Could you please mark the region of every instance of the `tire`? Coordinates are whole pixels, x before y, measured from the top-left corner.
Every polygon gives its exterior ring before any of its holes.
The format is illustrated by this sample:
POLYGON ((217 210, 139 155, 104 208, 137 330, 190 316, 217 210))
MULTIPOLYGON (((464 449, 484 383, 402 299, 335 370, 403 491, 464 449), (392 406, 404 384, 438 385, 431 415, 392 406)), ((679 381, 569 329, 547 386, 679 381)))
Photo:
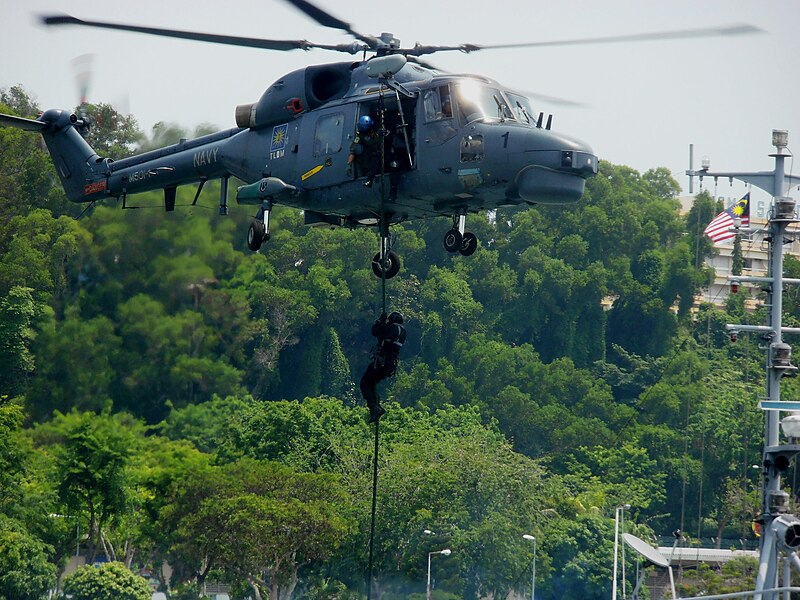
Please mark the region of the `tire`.
POLYGON ((247 244, 249 249, 254 252, 259 250, 265 240, 265 228, 262 221, 254 219, 249 226, 247 234, 247 244))
POLYGON ((453 253, 459 251, 462 245, 463 236, 458 229, 454 228, 446 233, 443 239, 443 247, 449 252, 453 253))
POLYGON ((478 244, 477 237, 473 233, 469 232, 465 232, 462 242, 461 248, 459 249, 459 253, 464 256, 470 256, 476 251, 478 244))
MULTIPOLYGON (((401 266, 401 262, 399 257, 394 251, 389 251, 385 261, 386 267, 385 278, 388 279, 392 278, 399 273, 401 266)), ((372 264, 372 268, 375 275, 381 279, 383 276, 383 269, 381 263, 380 253, 378 253, 373 257, 372 264)))

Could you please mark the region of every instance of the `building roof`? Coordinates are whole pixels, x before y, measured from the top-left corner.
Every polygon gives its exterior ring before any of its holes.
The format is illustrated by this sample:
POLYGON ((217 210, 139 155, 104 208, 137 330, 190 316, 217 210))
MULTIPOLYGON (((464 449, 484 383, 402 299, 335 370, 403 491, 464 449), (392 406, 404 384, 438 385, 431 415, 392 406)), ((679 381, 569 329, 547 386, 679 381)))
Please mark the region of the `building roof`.
POLYGON ((744 556, 758 558, 758 552, 754 550, 736 550, 712 548, 688 547, 658 547, 658 551, 674 565, 695 563, 700 562, 717 565, 727 562, 735 558, 744 556))

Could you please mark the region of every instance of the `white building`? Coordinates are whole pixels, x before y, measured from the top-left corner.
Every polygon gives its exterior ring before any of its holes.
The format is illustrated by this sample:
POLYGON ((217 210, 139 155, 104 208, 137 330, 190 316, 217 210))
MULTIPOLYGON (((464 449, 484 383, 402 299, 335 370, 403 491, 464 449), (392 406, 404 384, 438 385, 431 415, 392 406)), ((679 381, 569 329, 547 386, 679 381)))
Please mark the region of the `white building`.
MULTIPOLYGON (((766 239, 767 235, 768 217, 771 203, 769 198, 764 199, 754 193, 751 200, 751 213, 749 233, 740 234, 742 254, 744 261, 742 276, 767 276, 769 245, 766 239)), ((706 264, 715 270, 715 280, 706 288, 702 289, 696 298, 697 303, 705 302, 723 306, 731 290, 728 276, 732 274, 734 240, 730 239, 714 244, 715 256, 705 260, 706 264)), ((788 232, 797 234, 790 244, 785 245, 784 254, 800 259, 800 228, 796 223, 789 227, 788 232)), ((758 284, 744 283, 740 285, 740 293, 748 293, 751 299, 745 302, 748 308, 755 308, 760 290, 758 284)), ((694 196, 680 196, 683 215, 689 212, 694 200, 694 196)), ((716 196, 716 200, 722 200, 726 208, 737 202, 743 194, 729 197, 716 196)))

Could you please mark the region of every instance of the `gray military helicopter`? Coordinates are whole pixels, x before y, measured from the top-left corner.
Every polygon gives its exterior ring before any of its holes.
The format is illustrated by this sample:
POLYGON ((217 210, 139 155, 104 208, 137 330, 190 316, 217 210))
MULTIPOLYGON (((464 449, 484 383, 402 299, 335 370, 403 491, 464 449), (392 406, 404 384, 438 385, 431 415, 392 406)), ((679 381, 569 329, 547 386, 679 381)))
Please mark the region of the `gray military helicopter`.
POLYGON ((233 176, 246 183, 235 192, 238 203, 260 207, 247 232, 247 245, 256 252, 270 236, 270 212, 277 203, 304 210, 305 223, 312 226, 376 226, 381 245, 371 264, 377 277, 391 278, 400 270, 400 258, 390 247, 389 225, 412 219, 443 215, 452 218, 452 226, 442 238, 445 250, 469 256, 477 249, 478 238, 466 229, 466 214, 505 206, 573 203, 581 198, 587 178, 597 174, 598 158, 586 143, 551 130, 552 115, 534 111, 527 96, 483 76, 446 74, 420 60, 421 56, 448 51, 474 52, 479 50, 741 34, 758 30, 747 25, 600 38, 484 46, 472 44, 452 46, 420 45, 404 48, 390 32, 376 37, 356 32, 352 26, 305 0, 285 0, 320 24, 349 33, 356 40, 348 44, 328 45, 299 40, 267 40, 82 20, 67 15, 41 18, 49 26, 76 25, 280 51, 322 49, 361 55, 361 60, 309 66, 287 74, 272 84, 257 102, 235 107, 237 127, 116 161, 98 155, 81 136, 91 124, 87 118, 62 110, 47 110, 35 120, 0 114, 0 124, 42 133, 68 198, 80 204, 121 197, 124 208, 128 195, 163 188, 166 211, 174 211, 177 186, 198 183, 195 204, 207 180, 221 179, 220 214, 228 213, 228 179, 233 176), (373 174, 348 169, 348 156, 359 125, 370 120, 377 124, 380 156, 376 184, 371 186, 373 174))

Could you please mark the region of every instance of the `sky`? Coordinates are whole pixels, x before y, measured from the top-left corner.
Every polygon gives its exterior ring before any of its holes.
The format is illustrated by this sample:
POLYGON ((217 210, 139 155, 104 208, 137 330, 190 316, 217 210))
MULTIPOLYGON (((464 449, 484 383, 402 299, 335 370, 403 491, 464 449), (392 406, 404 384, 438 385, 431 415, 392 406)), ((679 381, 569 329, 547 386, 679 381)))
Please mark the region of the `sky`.
MULTIPOLYGON (((535 110, 553 114, 553 129, 588 142, 600 158, 641 171, 666 166, 686 191, 689 143, 694 143, 695 167, 707 155, 713 170, 772 170, 771 129, 789 130, 789 149, 800 146, 800 78, 793 62, 800 56, 800 2, 793 0, 604 0, 472 2, 446 0, 391 2, 357 0, 315 1, 366 35, 390 31, 406 45, 531 42, 749 24, 765 32, 742 36, 526 49, 496 49, 473 53, 441 53, 428 58, 439 68, 456 73, 473 73, 491 77, 510 87, 580 102, 581 108, 534 101, 535 110)), ((68 14, 85 19, 275 39, 305 39, 320 43, 350 42, 346 33, 324 28, 283 1, 140 0, 128 3, 88 0, 0 0, 0 88, 20 84, 45 108, 73 108, 79 97, 74 58, 92 54, 89 102, 108 102, 133 115, 146 133, 158 121, 176 123, 188 129, 205 122, 223 129, 234 127, 234 106, 256 101, 271 83, 289 71, 311 64, 349 60, 349 56, 321 50, 281 52, 241 48, 79 27, 45 27, 38 23, 38 14, 68 14)), ((718 195, 741 196, 744 185, 719 182, 718 195)))

